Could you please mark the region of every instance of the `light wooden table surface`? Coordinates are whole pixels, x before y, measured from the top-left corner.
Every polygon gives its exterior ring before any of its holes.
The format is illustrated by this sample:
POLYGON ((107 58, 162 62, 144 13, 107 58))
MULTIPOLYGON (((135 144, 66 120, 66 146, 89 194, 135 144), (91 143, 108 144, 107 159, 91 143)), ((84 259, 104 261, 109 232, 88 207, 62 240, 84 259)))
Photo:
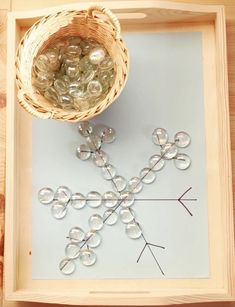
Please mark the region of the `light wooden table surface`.
MULTIPOLYGON (((21 307, 58 306, 54 305, 19 302, 8 302, 4 301, 2 288, 3 284, 3 278, 2 280, 3 270, 4 236, 4 216, 5 200, 4 196, 5 186, 5 150, 6 146, 5 137, 6 108, 6 30, 7 12, 13 10, 27 10, 45 7, 48 6, 59 5, 60 3, 77 2, 77 0, 72 0, 68 1, 64 0, 42 0, 38 1, 16 0, 1 0, 0 5, 0 306, 7 307, 21 307)), ((227 43, 228 59, 229 96, 230 100, 230 120, 232 148, 232 156, 233 178, 235 174, 235 0, 174 0, 177 2, 224 5, 226 10, 227 43)), ((218 303, 196 304, 187 304, 182 306, 189 307, 194 307, 198 306, 209 307, 235 307, 235 302, 233 303, 218 303)), ((233 182, 234 198, 235 196, 235 178, 233 182)), ((99 2, 99 0, 94 0, 91 2, 99 2)))

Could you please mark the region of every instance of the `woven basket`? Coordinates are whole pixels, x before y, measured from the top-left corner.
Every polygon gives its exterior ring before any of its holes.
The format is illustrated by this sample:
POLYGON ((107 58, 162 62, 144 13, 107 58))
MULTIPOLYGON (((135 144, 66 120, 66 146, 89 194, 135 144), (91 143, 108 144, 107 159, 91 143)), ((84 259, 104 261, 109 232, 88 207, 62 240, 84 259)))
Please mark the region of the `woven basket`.
POLYGON ((104 111, 120 94, 127 80, 129 63, 128 53, 120 35, 120 25, 118 19, 109 9, 98 6, 93 6, 86 10, 78 11, 74 10, 68 11, 63 11, 44 17, 35 23, 25 34, 19 45, 16 56, 16 80, 18 88, 18 100, 21 106, 31 114, 42 119, 54 119, 64 121, 76 122, 89 119, 104 111), (73 110, 64 110, 58 107, 53 107, 51 103, 44 98, 32 84, 32 78, 33 64, 36 57, 54 41, 59 38, 66 36, 80 36, 84 38, 88 37, 93 38, 104 46, 113 60, 116 73, 115 81, 107 96, 94 107, 86 111, 80 112, 73 110))

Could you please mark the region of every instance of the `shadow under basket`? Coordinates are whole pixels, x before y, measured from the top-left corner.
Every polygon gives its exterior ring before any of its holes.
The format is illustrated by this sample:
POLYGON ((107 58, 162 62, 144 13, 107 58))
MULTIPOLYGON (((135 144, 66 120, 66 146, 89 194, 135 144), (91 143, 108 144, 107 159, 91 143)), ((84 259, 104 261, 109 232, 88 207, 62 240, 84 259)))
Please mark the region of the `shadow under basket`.
POLYGON ((25 34, 18 47, 16 55, 16 80, 18 88, 18 100, 21 106, 31 114, 39 118, 46 119, 52 119, 73 122, 81 121, 90 119, 104 111, 120 94, 126 82, 128 75, 129 61, 128 52, 120 36, 120 25, 118 19, 109 9, 98 6, 91 6, 88 10, 76 11, 63 11, 50 15, 44 17, 35 23, 25 34), (33 66, 35 58, 57 39, 70 36, 79 36, 82 38, 93 38, 105 47, 108 53, 114 62, 115 80, 110 90, 104 99, 100 101, 97 105, 85 111, 66 110, 59 107, 55 107, 36 89, 32 83, 33 66))

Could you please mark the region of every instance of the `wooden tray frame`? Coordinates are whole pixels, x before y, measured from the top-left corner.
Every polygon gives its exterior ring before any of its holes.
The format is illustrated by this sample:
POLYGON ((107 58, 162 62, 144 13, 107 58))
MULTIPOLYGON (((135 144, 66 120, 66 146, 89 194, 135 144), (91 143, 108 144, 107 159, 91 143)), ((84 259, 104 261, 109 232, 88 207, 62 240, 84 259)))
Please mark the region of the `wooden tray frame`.
POLYGON ((94 280, 90 281, 58 280, 32 280, 31 275, 31 162, 32 155, 31 148, 32 139, 31 128, 31 117, 19 107, 16 101, 16 95, 14 71, 15 50, 21 36, 30 25, 42 16, 63 9, 83 9, 88 7, 89 3, 84 3, 65 5, 59 7, 27 12, 13 12, 8 15, 8 41, 7 124, 6 224, 5 237, 5 274, 4 282, 5 299, 12 300, 87 305, 152 305, 212 301, 235 300, 234 275, 234 243, 232 197, 230 143, 226 54, 225 19, 223 6, 209 6, 186 4, 158 1, 111 1, 100 3, 110 8, 120 17, 123 31, 203 31, 204 85, 206 138, 208 201, 209 221, 210 277, 206 279, 124 280, 94 280))

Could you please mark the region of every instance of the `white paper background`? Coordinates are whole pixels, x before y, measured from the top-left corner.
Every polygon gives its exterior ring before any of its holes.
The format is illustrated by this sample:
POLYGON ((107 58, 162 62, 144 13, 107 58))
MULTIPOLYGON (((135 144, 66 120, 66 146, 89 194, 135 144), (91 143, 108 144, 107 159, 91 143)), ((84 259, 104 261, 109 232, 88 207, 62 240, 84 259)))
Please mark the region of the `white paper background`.
MULTIPOLYGON (((193 213, 193 218, 176 202, 138 202, 133 206, 148 241, 165 246, 165 250, 153 248, 154 252, 164 271, 167 278, 188 278, 209 277, 208 248, 207 201, 205 167, 205 143, 203 103, 202 44, 201 33, 179 33, 125 34, 125 40, 130 52, 130 74, 126 87, 118 100, 94 121, 107 124, 115 128, 117 135, 115 143, 104 145, 104 150, 109 154, 111 163, 116 166, 118 173, 128 179, 139 174, 140 169, 145 167, 150 156, 160 150, 152 143, 151 134, 156 127, 163 127, 167 129, 172 140, 176 131, 185 130, 191 135, 192 142, 189 148, 181 150, 192 157, 192 166, 186 171, 181 171, 175 168, 173 162, 169 161, 164 169, 158 175, 154 184, 146 185, 139 198, 177 198, 189 187, 194 187, 187 196, 197 198, 198 202, 189 202, 188 206, 193 213)), ((105 211, 87 208, 77 211, 70 207, 66 218, 59 221, 54 219, 50 213, 50 206, 42 206, 37 199, 37 191, 44 186, 55 188, 61 185, 67 185, 74 191, 85 193, 95 189, 101 193, 111 189, 110 182, 103 180, 99 170, 91 161, 85 162, 78 160, 75 155, 75 149, 83 141, 77 132, 77 125, 47 120, 33 119, 33 231, 32 254, 33 260, 32 277, 36 279, 52 279, 71 278, 75 279, 96 278, 163 278, 147 248, 140 262, 136 263, 137 258, 144 244, 143 239, 131 240, 125 234, 124 225, 120 222, 114 226, 106 226, 102 231, 102 244, 96 250, 98 261, 93 267, 83 267, 78 259, 76 272, 71 276, 63 276, 58 269, 58 264, 63 257, 69 229, 73 226, 82 226, 87 232, 88 228, 87 218, 93 213, 105 211)))

